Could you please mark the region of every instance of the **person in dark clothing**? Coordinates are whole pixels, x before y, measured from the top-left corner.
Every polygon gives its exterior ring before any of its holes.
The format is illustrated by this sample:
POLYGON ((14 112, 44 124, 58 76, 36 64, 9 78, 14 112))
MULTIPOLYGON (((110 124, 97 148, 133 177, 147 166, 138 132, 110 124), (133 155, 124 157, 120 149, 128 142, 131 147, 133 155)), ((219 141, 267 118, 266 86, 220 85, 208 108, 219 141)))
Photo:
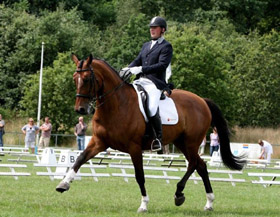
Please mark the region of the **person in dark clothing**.
POLYGON ((167 92, 167 96, 171 94, 171 90, 167 84, 167 71, 171 66, 171 61, 173 53, 172 45, 167 41, 163 37, 167 29, 167 24, 164 18, 158 16, 153 18, 150 22, 150 29, 151 41, 144 43, 141 50, 139 54, 134 61, 129 64, 128 68, 122 70, 130 70, 130 72, 136 76, 135 84, 140 84, 145 90, 148 94, 148 118, 154 130, 156 138, 152 141, 151 150, 154 151, 162 151, 162 125, 161 120, 159 115, 159 111, 158 107, 160 98, 163 91, 167 92))

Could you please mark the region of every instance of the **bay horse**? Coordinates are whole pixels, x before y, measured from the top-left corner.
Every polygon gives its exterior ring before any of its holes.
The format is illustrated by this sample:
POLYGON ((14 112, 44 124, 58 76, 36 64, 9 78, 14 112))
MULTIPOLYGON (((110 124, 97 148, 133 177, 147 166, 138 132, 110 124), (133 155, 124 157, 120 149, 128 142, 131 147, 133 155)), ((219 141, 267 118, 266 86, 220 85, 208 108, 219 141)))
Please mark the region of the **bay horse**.
MULTIPOLYGON (((135 170, 135 176, 141 192, 142 197, 140 206, 138 212, 146 212, 149 199, 145 187, 145 180, 143 167, 142 150, 150 150, 150 141, 143 142, 143 136, 145 135, 146 125, 144 118, 140 111, 136 92, 132 86, 121 79, 118 73, 108 64, 104 61, 99 59, 94 59, 91 54, 86 60, 80 60, 72 53, 72 59, 75 63, 77 68, 73 76, 74 81, 77 89, 75 109, 78 113, 85 114, 89 113, 90 104, 94 101, 96 102, 96 111, 92 119, 92 138, 87 147, 79 156, 71 169, 56 188, 57 192, 63 192, 69 190, 70 184, 81 166, 100 152, 104 151, 109 147, 130 154, 135 170)), ((190 92, 182 90, 175 89, 170 97, 174 100, 178 112, 179 120, 176 125, 163 125, 163 145, 173 143, 184 155, 189 163, 187 171, 181 180, 177 184, 177 188, 174 196, 175 200, 175 205, 179 206, 183 204, 185 200, 183 191, 187 181, 195 169, 201 177, 205 187, 207 201, 204 210, 213 210, 214 196, 208 174, 207 168, 205 163, 198 154, 199 147, 210 126, 216 127, 220 141, 220 152, 224 165, 231 169, 237 170, 241 170, 246 162, 243 159, 235 156, 231 153, 229 139, 229 132, 226 121, 217 105, 209 99, 204 99, 190 92)))

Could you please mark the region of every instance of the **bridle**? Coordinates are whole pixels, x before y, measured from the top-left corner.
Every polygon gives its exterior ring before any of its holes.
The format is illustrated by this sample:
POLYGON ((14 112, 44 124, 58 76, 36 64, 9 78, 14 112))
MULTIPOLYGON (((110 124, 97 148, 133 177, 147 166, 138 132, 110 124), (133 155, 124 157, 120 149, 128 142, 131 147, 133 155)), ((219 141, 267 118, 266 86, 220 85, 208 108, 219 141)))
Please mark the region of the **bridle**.
MULTIPOLYGON (((124 80, 118 85, 112 89, 98 96, 97 97, 96 88, 95 82, 98 86, 97 91, 101 89, 103 86, 103 82, 100 86, 100 83, 98 79, 96 77, 93 69, 90 65, 90 67, 85 69, 80 69, 76 70, 77 73, 89 71, 90 73, 90 89, 89 94, 83 94, 77 93, 76 95, 76 99, 77 97, 86 98, 90 100, 89 106, 90 105, 91 107, 95 107, 96 109, 103 105, 108 99, 111 96, 119 89, 125 84, 126 80, 124 80), (98 104, 95 103, 98 101, 102 101, 103 99, 103 102, 101 102, 98 104), (91 95, 92 91, 95 94, 91 95), (106 100, 105 99, 106 96, 108 96, 106 100), (107 95, 112 94, 109 96, 107 95)), ((83 64, 83 61, 81 61, 79 67, 77 68, 82 68, 83 64)))

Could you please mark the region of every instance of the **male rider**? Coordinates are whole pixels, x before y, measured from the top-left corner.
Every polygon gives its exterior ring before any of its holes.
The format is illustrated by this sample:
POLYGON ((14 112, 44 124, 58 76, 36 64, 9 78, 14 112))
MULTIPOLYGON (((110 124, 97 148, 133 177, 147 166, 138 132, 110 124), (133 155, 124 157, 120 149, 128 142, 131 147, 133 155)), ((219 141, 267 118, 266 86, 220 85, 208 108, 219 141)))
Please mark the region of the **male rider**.
POLYGON ((154 130, 157 138, 153 140, 151 147, 152 151, 162 151, 162 125, 158 107, 160 98, 162 92, 168 90, 169 94, 171 94, 171 92, 167 85, 166 80, 166 70, 170 65, 172 57, 173 51, 172 46, 169 42, 165 40, 163 36, 167 29, 167 25, 166 20, 159 16, 153 18, 150 22, 150 29, 151 41, 144 43, 144 44, 139 54, 134 61, 130 63, 129 68, 131 73, 137 75, 136 78, 135 83, 141 85, 145 89, 148 94, 148 118, 154 130))

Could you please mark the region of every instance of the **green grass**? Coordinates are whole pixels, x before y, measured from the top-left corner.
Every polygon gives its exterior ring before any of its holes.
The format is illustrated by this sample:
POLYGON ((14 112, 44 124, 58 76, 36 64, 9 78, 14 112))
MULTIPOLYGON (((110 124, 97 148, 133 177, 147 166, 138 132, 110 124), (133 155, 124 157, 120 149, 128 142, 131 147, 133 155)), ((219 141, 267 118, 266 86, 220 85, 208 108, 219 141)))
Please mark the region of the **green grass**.
MULTIPOLYGON (((84 178, 80 181, 73 182, 69 191, 62 194, 55 191, 55 187, 59 182, 59 180, 52 181, 47 177, 36 176, 36 171, 46 171, 45 168, 36 168, 30 163, 26 163, 29 168, 19 169, 15 171, 31 172, 31 177, 20 177, 17 181, 12 177, 0 176, 0 208, 1 206, 0 216, 11 216, 15 217, 28 216, 72 217, 83 216, 122 217, 140 216, 136 212, 140 204, 141 197, 139 187, 134 179, 129 179, 129 183, 124 182, 123 178, 99 178, 99 182, 95 182, 92 178, 84 178)), ((251 216, 253 217, 280 216, 280 207, 279 203, 280 187, 276 186, 265 188, 261 185, 254 185, 249 182, 243 183, 238 183, 234 188, 230 183, 212 182, 212 185, 216 198, 213 212, 204 212, 203 208, 206 202, 204 187, 201 181, 197 185, 190 181, 187 183, 185 191, 186 201, 181 207, 175 207, 173 197, 176 187, 177 181, 170 181, 169 185, 163 180, 146 179, 146 188, 150 198, 150 202, 148 206, 148 213, 141 214, 148 217, 161 216, 215 216, 219 217, 238 216, 243 217, 251 216)), ((2 158, 2 163, 11 163, 6 160, 11 156, 6 156, 2 158)), ((248 180, 247 170, 243 176, 248 180)), ((181 177, 184 172, 180 172, 181 177)))

